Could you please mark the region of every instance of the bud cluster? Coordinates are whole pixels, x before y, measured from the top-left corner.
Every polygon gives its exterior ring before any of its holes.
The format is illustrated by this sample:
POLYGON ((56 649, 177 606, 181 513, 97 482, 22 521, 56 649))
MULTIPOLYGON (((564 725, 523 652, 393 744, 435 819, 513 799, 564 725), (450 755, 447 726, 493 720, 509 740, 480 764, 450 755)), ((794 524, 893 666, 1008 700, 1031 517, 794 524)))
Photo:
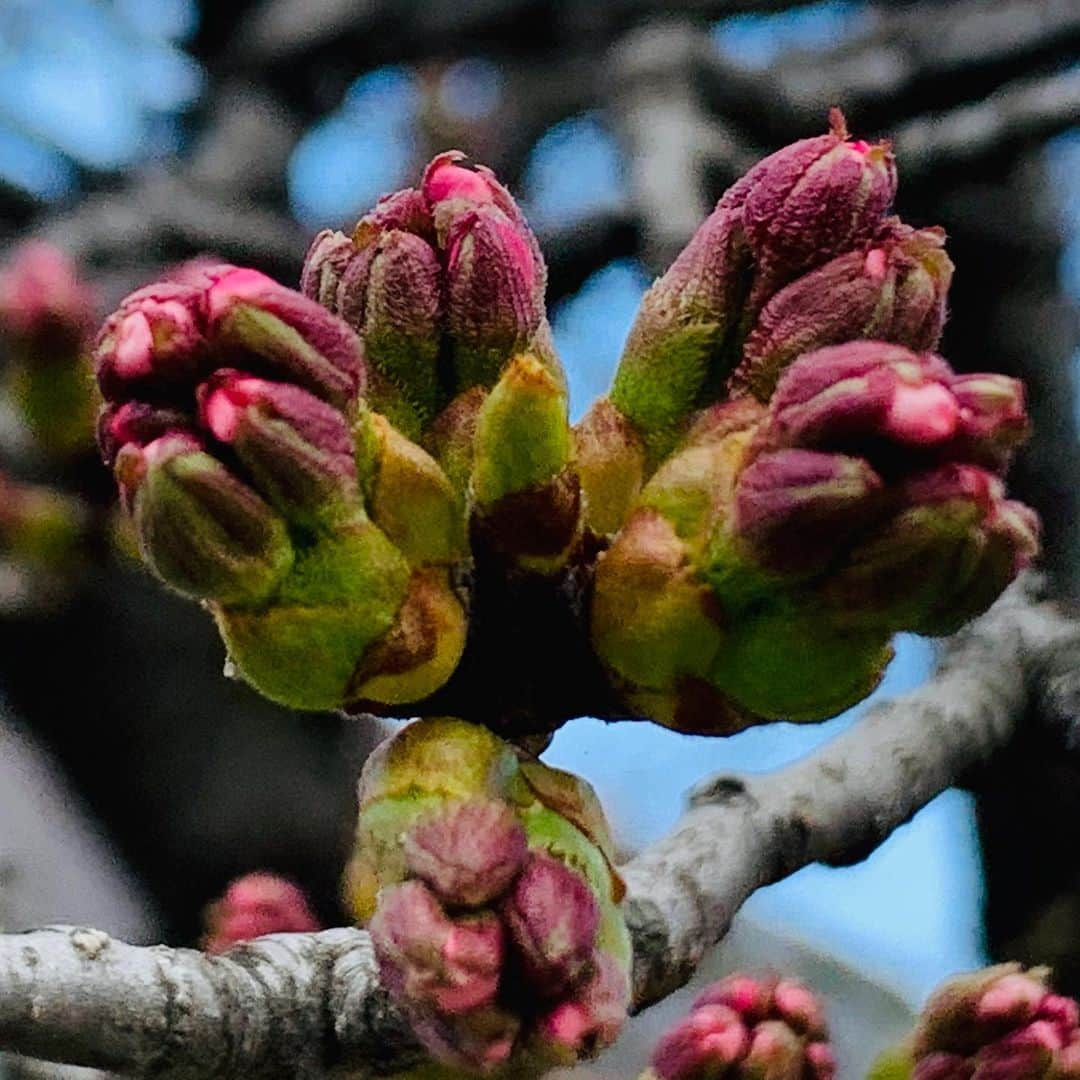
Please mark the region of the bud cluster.
POLYGON ((435 1060, 472 1074, 511 1076, 588 1057, 615 1040, 629 1005, 630 943, 618 904, 623 887, 611 864, 611 839, 599 805, 588 784, 518 752, 482 727, 451 719, 418 721, 406 727, 372 754, 361 777, 356 845, 346 878, 347 900, 359 920, 368 922, 384 984, 409 1018, 414 1031, 435 1060))
POLYGON ((933 993, 920 1015, 915 1031, 903 1047, 885 1054, 870 1072, 870 1080, 898 1077, 908 1080, 1069 1080, 1080 1077, 1080 1010, 1074 1000, 1051 992, 1045 969, 1023 970, 1019 964, 1003 964, 949 980, 933 993))
POLYGON ((635 706, 656 720, 689 730, 736 730, 760 718, 814 720, 835 714, 865 696, 881 676, 894 630, 946 635, 986 608, 1038 551, 1038 521, 1030 508, 1005 498, 1001 475, 1026 431, 1023 388, 1016 380, 994 375, 956 375, 940 357, 877 341, 857 341, 801 355, 784 371, 767 406, 747 397, 715 406, 700 415, 680 451, 664 462, 643 489, 635 508, 598 565, 592 615, 594 642, 635 706))
POLYGON ((29 240, 15 247, 0 273, 0 334, 4 341, 5 385, 33 437, 46 452, 64 455, 86 450, 92 443, 93 416, 92 383, 87 357, 96 319, 93 293, 81 277, 73 260, 64 252, 44 240, 29 240))
POLYGON ((739 973, 726 977, 707 988, 695 1001, 690 1014, 665 1032, 653 1051, 649 1067, 639 1080, 710 1080, 722 1077, 732 1080, 833 1080, 835 1065, 821 1006, 815 995, 801 983, 788 978, 756 977, 739 973))
POLYGON ((524 567, 546 571, 560 565, 577 536, 580 503, 577 478, 570 466, 571 446, 565 378, 553 351, 544 310, 545 267, 536 240, 510 195, 489 170, 452 151, 438 155, 427 167, 419 185, 385 197, 358 223, 351 236, 325 229, 307 252, 301 290, 338 314, 361 335, 372 374, 367 396, 372 407, 433 454, 469 505, 474 525, 493 548, 524 567))
POLYGON ((315 302, 253 270, 203 263, 129 295, 99 333, 95 355, 97 378, 107 403, 98 422, 103 458, 113 468, 145 560, 165 582, 211 607, 237 669, 268 697, 299 708, 333 708, 356 699, 395 704, 424 697, 449 678, 464 648, 466 613, 449 579, 453 565, 465 555, 464 525, 451 484, 433 459, 365 405, 366 368, 360 341, 348 325, 315 302))
POLYGON ((204 951, 214 955, 222 953, 238 943, 271 934, 314 932, 322 928, 303 890, 293 882, 276 874, 265 872, 253 872, 231 882, 222 897, 208 906, 204 914, 205 931, 201 946, 204 951))

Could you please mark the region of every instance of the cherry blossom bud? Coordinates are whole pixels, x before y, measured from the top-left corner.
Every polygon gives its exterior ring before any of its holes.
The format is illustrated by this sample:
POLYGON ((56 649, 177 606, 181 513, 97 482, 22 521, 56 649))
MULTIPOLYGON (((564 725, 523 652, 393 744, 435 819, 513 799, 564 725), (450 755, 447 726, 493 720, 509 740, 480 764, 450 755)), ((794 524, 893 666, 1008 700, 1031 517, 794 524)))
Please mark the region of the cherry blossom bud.
POLYGON ((949 634, 989 607, 1004 588, 1033 560, 1039 548, 1039 524, 1036 515, 1025 505, 1005 499, 1001 480, 974 466, 952 465, 910 478, 895 493, 903 508, 864 542, 856 546, 826 589, 830 601, 843 611, 845 622, 890 626, 928 634, 949 634))
POLYGON ((741 363, 732 376, 732 386, 746 389, 763 402, 770 398, 780 373, 799 355, 826 346, 864 338, 882 339, 922 351, 936 346, 945 317, 945 298, 951 278, 952 264, 943 250, 944 235, 937 229, 912 230, 898 225, 891 235, 868 249, 849 252, 798 278, 774 295, 762 310, 744 348, 741 363))
POLYGON ((948 451, 959 460, 970 461, 999 473, 1005 472, 1016 449, 1026 438, 1030 430, 1025 404, 1025 392, 1022 382, 1002 375, 982 373, 958 376, 951 380, 949 387, 960 408, 958 431, 948 451))
POLYGON ((696 1000, 689 1016, 675 1024, 659 1041, 651 1057, 651 1067, 640 1080, 707 1080, 722 1076, 737 1080, 832 1080, 836 1066, 829 1047, 822 1009, 815 995, 796 981, 758 978, 739 973, 727 977, 707 988, 696 1000))
POLYGON ((630 984, 626 968, 605 952, 594 956, 592 976, 574 995, 541 1017, 537 1025, 537 1040, 542 1050, 555 1060, 564 1063, 590 1058, 614 1043, 624 1025, 630 1001, 630 984))
POLYGON ((354 513, 357 489, 353 439, 342 413, 301 387, 256 378, 234 370, 221 369, 197 390, 201 424, 221 443, 232 447, 269 503, 290 520, 310 526, 329 525, 354 513))
POLYGON ((1005 964, 949 980, 931 995, 904 1050, 912 1080, 968 1080, 973 1077, 991 1080, 1062 1080, 1080 1075, 1080 1031, 1076 1003, 1049 992, 1044 969, 1033 969, 1025 973, 1017 964, 1005 964))
POLYGON ((508 807, 496 800, 476 799, 454 805, 444 812, 422 820, 405 835, 404 844, 406 864, 409 872, 424 880, 446 904, 470 907, 481 906, 504 892, 519 872, 525 860, 526 842, 524 830, 508 807))
POLYGON ((237 366, 263 374, 287 378, 339 408, 350 403, 363 389, 365 371, 359 342, 349 328, 317 303, 252 269, 227 268, 205 292, 208 333, 219 348, 237 350, 237 366))
POLYGON ((292 881, 272 873, 259 872, 246 875, 233 881, 221 898, 209 906, 205 915, 206 930, 200 946, 209 954, 222 954, 237 943, 271 934, 313 932, 322 928, 311 907, 304 891, 292 881))
POLYGON ((324 229, 317 234, 306 253, 301 276, 300 291, 336 314, 340 314, 337 299, 339 285, 347 267, 356 254, 356 249, 351 238, 336 230, 324 229))
POLYGON ((580 978, 590 960, 596 939, 600 913, 595 897, 583 878, 559 860, 545 854, 532 854, 503 904, 502 912, 517 951, 524 975, 531 989, 545 997, 557 996, 580 978))
POLYGON ((830 134, 798 141, 763 160, 725 196, 728 204, 740 206, 744 231, 756 263, 755 285, 748 306, 753 312, 781 285, 811 268, 866 241, 876 233, 895 194, 897 180, 895 162, 888 144, 849 140, 843 116, 835 109, 830 116, 830 134))
POLYGON ((857 530, 871 524, 881 513, 879 494, 884 486, 882 479, 866 461, 844 455, 791 448, 761 455, 740 473, 735 495, 733 529, 756 561, 780 573, 801 573, 821 568, 846 544, 857 530))
POLYGON ((406 1005, 429 1006, 442 1013, 456 1014, 494 1003, 504 956, 504 932, 497 918, 489 913, 450 918, 428 888, 418 881, 409 881, 383 891, 369 927, 385 986, 406 1005))
POLYGON ((194 436, 180 433, 163 436, 141 447, 128 443, 117 455, 116 472, 121 489, 132 511, 143 555, 161 578, 177 590, 194 597, 227 603, 260 601, 271 594, 291 568, 294 552, 282 521, 259 495, 203 450, 194 436))
POLYGON ((203 292, 193 286, 163 280, 138 290, 126 298, 115 313, 109 316, 99 333, 95 353, 96 374, 106 400, 125 400, 135 396, 167 401, 197 379, 207 366, 207 349, 202 312, 203 292))

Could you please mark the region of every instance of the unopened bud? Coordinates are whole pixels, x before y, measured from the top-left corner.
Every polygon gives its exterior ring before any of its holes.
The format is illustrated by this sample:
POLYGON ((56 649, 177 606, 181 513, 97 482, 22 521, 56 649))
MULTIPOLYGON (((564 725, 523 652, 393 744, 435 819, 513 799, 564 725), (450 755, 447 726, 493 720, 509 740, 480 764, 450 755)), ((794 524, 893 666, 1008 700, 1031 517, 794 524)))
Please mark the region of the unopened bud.
POLYGON ((427 883, 446 904, 472 907, 483 905, 505 891, 521 868, 526 854, 525 832, 507 805, 493 800, 477 799, 455 804, 419 822, 404 838, 407 869, 427 883))
POLYGON ((597 536, 613 535, 624 522, 643 482, 645 462, 643 445, 634 428, 608 398, 600 398, 574 429, 574 463, 582 488, 584 521, 597 536))
POLYGON ((215 954, 225 952, 235 944, 270 934, 319 931, 321 927, 303 890, 292 881, 271 873, 258 872, 246 875, 233 881, 220 899, 208 907, 205 918, 206 930, 201 946, 206 953, 215 954))
POLYGON ((162 579, 186 595, 226 603, 255 602, 269 595, 282 580, 293 564, 293 550, 283 523, 266 502, 210 455, 190 435, 178 434, 161 437, 140 448, 131 443, 121 450, 116 461, 117 478, 133 513, 143 555, 162 579))
POLYGON ((451 919, 428 888, 416 880, 385 889, 380 895, 377 909, 369 927, 384 983, 401 1001, 418 1007, 429 1006, 443 1013, 454 1014, 493 1004, 504 956, 503 930, 497 918, 489 913, 451 919))
POLYGON ((600 916, 596 900, 586 881, 562 862, 546 854, 534 853, 530 857, 505 902, 502 910, 527 982, 533 991, 545 997, 558 996, 582 976, 593 952, 600 916))
POLYGON ((763 402, 770 398, 780 374, 800 355, 830 345, 867 338, 889 341, 919 351, 935 347, 945 317, 945 298, 951 277, 951 263, 943 250, 943 234, 935 229, 899 231, 876 246, 843 254, 795 280, 775 294, 765 306, 747 340, 741 362, 732 377, 732 385, 748 390, 763 402))
POLYGON ((956 376, 950 383, 950 389, 960 407, 959 427, 949 451, 959 460, 974 462, 999 473, 1005 472, 1016 448, 1028 437, 1030 426, 1026 411, 1024 386, 1020 381, 1003 375, 981 373, 956 376))
POLYGON ((360 342, 344 323, 313 300, 283 286, 255 270, 232 267, 220 275, 206 291, 208 333, 219 347, 237 351, 237 365, 263 374, 285 378, 304 387, 331 404, 341 407, 351 403, 363 388, 364 367, 360 342))
POLYGON ((630 984, 626 970, 607 954, 601 953, 594 957, 592 977, 568 999, 540 1018, 537 1027, 537 1038, 542 1049, 557 1061, 568 1063, 592 1057, 614 1043, 625 1022, 630 1002, 630 984))
POLYGON ((357 513, 357 486, 352 435, 341 412, 309 392, 294 385, 267 381, 223 368, 197 390, 200 420, 219 442, 232 447, 267 500, 290 521, 309 526, 320 525, 325 528, 357 513))

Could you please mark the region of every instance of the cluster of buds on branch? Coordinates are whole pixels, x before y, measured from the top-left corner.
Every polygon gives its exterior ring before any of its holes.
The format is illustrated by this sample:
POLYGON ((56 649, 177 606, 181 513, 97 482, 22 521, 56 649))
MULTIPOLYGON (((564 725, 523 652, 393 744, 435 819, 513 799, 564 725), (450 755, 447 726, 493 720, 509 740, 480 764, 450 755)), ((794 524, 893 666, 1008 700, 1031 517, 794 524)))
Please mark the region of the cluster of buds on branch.
POLYGON ((1080 1010, 1074 1000, 1051 992, 1045 969, 1022 970, 1019 964, 1003 964, 949 980, 934 992, 926 1005, 910 1038, 898 1049, 886 1052, 873 1067, 867 1080, 1074 1080, 1080 1076, 1080 1010))
MULTIPOLYGON (((438 695, 471 650, 499 640, 498 626, 475 634, 479 599, 524 576, 547 583, 611 715, 637 714, 680 729, 723 734, 768 719, 823 720, 864 697, 882 675, 894 631, 946 634, 986 608, 1038 549, 1038 523, 1029 509, 1006 498, 1001 478, 1027 427, 1022 385, 1001 375, 957 375, 936 354, 952 269, 939 229, 914 229, 888 214, 897 179, 890 148, 850 139, 837 113, 830 133, 798 142, 765 159, 734 186, 643 302, 610 391, 571 431, 565 385, 544 313, 544 261, 520 210, 491 173, 451 151, 432 160, 418 185, 386 197, 348 235, 326 230, 312 243, 298 294, 251 270, 206 265, 134 293, 104 325, 95 359, 106 406, 99 433, 149 562, 166 582, 211 606, 237 669, 265 694, 288 705, 438 716, 448 711, 438 695)), ((542 672, 563 643, 535 633, 525 662, 542 672)), ((468 672, 498 666, 498 657, 470 655, 468 672)), ((530 719, 546 732, 575 712, 530 719)), ((528 712, 529 703, 499 699, 508 716, 528 712)))
POLYGON ((415 721, 379 747, 366 764, 360 783, 356 849, 345 880, 348 902, 359 921, 368 922, 385 986, 405 1011, 416 1034, 437 1061, 471 1075, 525 1076, 590 1056, 615 1041, 629 1006, 630 941, 618 904, 623 886, 612 864, 612 841, 595 793, 578 777, 550 768, 499 739, 484 727, 450 719, 415 721))
POLYGON ((689 1015, 676 1023, 661 1037, 652 1054, 650 1066, 638 1080, 832 1080, 836 1069, 821 1004, 810 989, 790 978, 756 977, 739 973, 727 977, 706 988, 696 999, 689 1015))
POLYGON ((728 733, 764 719, 821 720, 861 700, 882 677, 894 631, 948 634, 985 609, 1038 551, 1038 522, 1032 510, 1005 497, 1001 478, 1027 429, 1023 387, 1016 380, 992 374, 957 375, 932 350, 941 334, 952 267, 939 229, 914 229, 886 215, 897 181, 889 148, 849 140, 836 115, 832 133, 794 144, 764 160, 728 191, 681 255, 646 295, 608 398, 597 403, 577 431, 591 466, 583 475, 589 526, 614 534, 597 567, 591 626, 595 648, 634 711, 681 730, 728 733))
POLYGON ((0 273, 0 336, 4 342, 4 385, 33 438, 45 452, 65 457, 92 447, 94 401, 88 355, 97 318, 93 294, 69 255, 43 240, 29 240, 15 247, 0 273))

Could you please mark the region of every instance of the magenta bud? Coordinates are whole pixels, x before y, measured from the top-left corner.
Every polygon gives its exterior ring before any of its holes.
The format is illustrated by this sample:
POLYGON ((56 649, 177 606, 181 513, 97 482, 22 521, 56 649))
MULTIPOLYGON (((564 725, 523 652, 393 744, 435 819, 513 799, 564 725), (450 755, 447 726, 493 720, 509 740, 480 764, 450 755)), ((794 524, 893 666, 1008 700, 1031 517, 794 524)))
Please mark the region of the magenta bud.
POLYGON ((55 355, 68 355, 77 351, 92 332, 95 317, 92 291, 80 278, 75 262, 63 251, 46 241, 31 238, 15 246, 7 262, 0 271, 0 329, 11 342, 33 356, 48 359, 55 355))
POLYGON ((142 402, 130 401, 118 406, 106 405, 98 416, 97 439, 104 463, 111 469, 120 450, 129 443, 141 448, 171 432, 185 432, 193 435, 190 417, 178 410, 155 406, 142 402))
POLYGON ((818 996, 801 983, 790 979, 781 979, 776 985, 773 992, 773 1006, 779 1018, 798 1034, 810 1037, 822 1037, 826 1029, 824 1013, 818 996))
POLYGON ((803 1043, 795 1032, 784 1022, 777 1020, 767 1020, 757 1025, 752 1033, 748 1050, 739 1070, 741 1076, 749 1080, 803 1080, 806 1062, 803 1043))
POLYGON ((287 383, 273 382, 224 368, 197 389, 199 421, 221 443, 232 446, 265 498, 288 519, 306 524, 325 523, 356 512, 358 491, 352 434, 342 413, 308 391, 287 383))
POLYGON ((591 1057, 614 1043, 625 1021, 630 1002, 630 984, 626 973, 609 954, 601 952, 596 954, 592 963, 592 975, 585 984, 539 1019, 537 1033, 542 1043, 563 1061, 572 1062, 591 1057))
POLYGON ((935 1052, 917 1060, 912 1076, 912 1080, 972 1080, 973 1066, 963 1055, 941 1052, 935 1052))
POLYGON ((248 369, 294 381, 330 403, 340 407, 350 403, 363 388, 365 374, 360 341, 350 328, 316 302, 252 269, 232 268, 218 277, 206 292, 208 335, 216 348, 229 351, 230 359, 248 369))
POLYGON ((429 204, 422 191, 410 187, 381 197, 374 208, 361 218, 353 232, 352 241, 357 250, 363 250, 377 239, 383 232, 395 230, 413 233, 434 245, 434 224, 429 204))
POLYGON ((545 273, 534 252, 531 235, 492 206, 482 206, 456 219, 449 235, 447 255, 447 324, 452 340, 459 390, 475 385, 492 386, 508 361, 516 354, 525 350, 539 329, 544 312, 545 273))
POLYGON ((495 800, 477 799, 452 803, 420 822, 409 831, 404 840, 406 864, 410 873, 424 880, 445 904, 454 906, 475 907, 485 904, 505 891, 522 866, 526 855, 526 840, 524 830, 509 807, 495 800))
POLYGON ((857 341, 802 355, 785 371, 770 402, 769 414, 759 442, 769 446, 851 447, 870 439, 883 440, 913 450, 945 447, 960 425, 960 406, 947 385, 953 374, 947 364, 934 354, 916 354, 900 346, 874 341, 857 341))
POLYGON ((504 956, 503 928, 492 913, 451 919, 425 884, 414 880, 382 890, 369 928, 384 983, 405 1004, 449 1015, 492 1005, 495 999, 504 956))
POLYGON ((469 1074, 487 1075, 503 1066, 511 1057, 521 1024, 515 1016, 497 1007, 485 1007, 458 1014, 446 1015, 413 1009, 408 1010, 414 1033, 436 1061, 456 1069, 467 1070, 469 1074))
POLYGON ((855 531, 874 521, 881 511, 882 480, 869 464, 859 458, 802 449, 789 449, 761 455, 742 471, 736 483, 732 529, 756 561, 776 572, 796 574, 823 567, 851 537, 855 531))
POLYGON ((885 212, 895 196, 897 178, 894 158, 887 143, 871 145, 861 140, 849 140, 842 115, 835 109, 830 117, 832 128, 830 134, 797 142, 764 159, 724 196, 729 205, 741 205, 744 232, 756 258, 757 271, 751 307, 754 311, 774 291, 793 277, 871 238, 879 228, 885 212))
POLYGON ((203 333, 202 292, 193 286, 165 281, 147 286, 129 295, 105 322, 98 336, 94 356, 97 379, 107 400, 124 400, 133 396, 157 398, 174 394, 196 380, 207 363, 207 344, 203 333))
POLYGON ((510 934, 515 955, 533 992, 550 997, 564 992, 584 975, 591 960, 600 918, 600 911, 595 897, 584 878, 561 861, 545 853, 533 851, 501 908, 510 934))
POLYGON ((208 908, 205 916, 206 930, 201 946, 206 953, 215 954, 224 952, 239 942, 277 933, 298 933, 319 931, 321 927, 303 890, 293 882, 276 874, 259 872, 246 875, 232 882, 222 897, 208 908))
POLYGON ((340 231, 324 229, 316 235, 306 254, 301 274, 300 291, 334 313, 339 313, 337 305, 337 292, 342 277, 356 254, 356 249, 351 239, 340 231))
POLYGON ((489 207, 496 210, 518 229, 530 248, 537 267, 542 269, 542 261, 538 247, 514 199, 489 168, 473 163, 461 151, 448 151, 436 156, 427 166, 421 184, 422 194, 431 211, 440 246, 447 248, 451 247, 453 233, 464 215, 482 207, 489 207))
POLYGON ((188 596, 227 603, 260 601, 270 595, 293 564, 293 549, 281 520, 260 497, 202 449, 199 440, 186 432, 165 435, 141 447, 128 442, 116 456, 115 471, 125 503, 131 508, 144 557, 162 579, 188 596))
POLYGON ((723 1005, 735 1011, 750 1025, 766 1018, 772 1008, 775 979, 754 977, 743 973, 735 973, 710 984, 695 1000, 693 1006, 694 1011, 705 1005, 723 1005))
POLYGON ((763 402, 769 400, 781 372, 799 355, 834 344, 866 338, 890 341, 918 351, 936 346, 945 317, 945 300, 953 267, 943 249, 944 235, 939 229, 915 230, 896 224, 887 237, 868 249, 847 252, 789 283, 767 302, 746 342, 741 363, 732 376, 732 385, 748 390, 763 402))
POLYGON ((836 1058, 830 1046, 823 1042, 813 1042, 806 1045, 805 1050, 805 1055, 811 1080, 833 1080, 836 1074, 837 1068, 836 1058))
POLYGON ((958 430, 949 450, 952 457, 982 465, 1000 474, 1006 470, 1016 449, 1027 437, 1030 427, 1026 411, 1024 386, 1020 381, 1003 375, 981 373, 956 376, 948 385, 960 408, 958 430))
POLYGON ((666 1032, 657 1044, 651 1057, 651 1065, 659 1080, 706 1080, 724 1075, 743 1059, 750 1046, 750 1038, 746 1025, 735 1011, 721 1004, 708 1004, 698 1007, 666 1032))

